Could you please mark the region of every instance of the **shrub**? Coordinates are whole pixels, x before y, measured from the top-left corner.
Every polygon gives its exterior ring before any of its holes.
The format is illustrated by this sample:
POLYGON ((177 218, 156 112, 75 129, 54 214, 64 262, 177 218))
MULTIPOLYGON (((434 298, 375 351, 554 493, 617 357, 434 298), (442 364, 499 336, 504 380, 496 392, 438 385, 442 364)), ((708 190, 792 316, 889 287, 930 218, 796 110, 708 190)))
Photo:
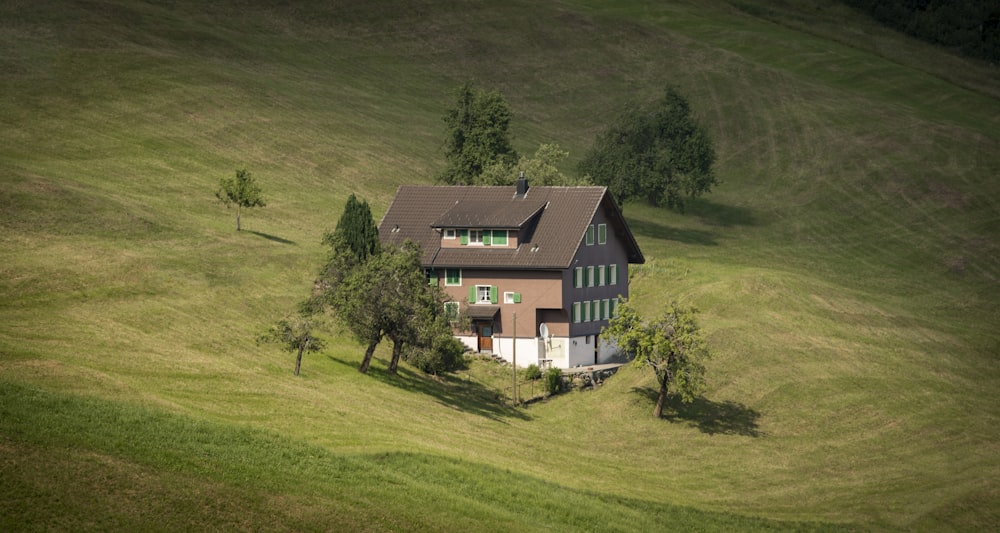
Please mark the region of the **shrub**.
POLYGON ((539 379, 542 375, 541 371, 537 365, 531 363, 526 369, 524 373, 524 378, 531 380, 535 380, 539 379))
POLYGON ((551 368, 544 374, 545 384, 545 390, 550 394, 556 394, 562 390, 562 371, 557 368, 551 368))
POLYGON ((434 339, 431 348, 408 350, 404 358, 411 364, 426 373, 435 374, 458 370, 466 366, 466 362, 463 356, 465 349, 464 345, 457 339, 450 335, 443 335, 434 339))

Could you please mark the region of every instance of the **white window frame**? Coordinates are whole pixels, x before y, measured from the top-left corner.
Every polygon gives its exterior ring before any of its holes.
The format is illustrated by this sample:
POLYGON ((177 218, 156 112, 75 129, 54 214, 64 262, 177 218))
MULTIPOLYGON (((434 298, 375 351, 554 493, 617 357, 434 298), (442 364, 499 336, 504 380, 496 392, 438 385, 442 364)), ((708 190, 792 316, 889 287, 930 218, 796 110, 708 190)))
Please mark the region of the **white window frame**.
POLYGON ((606 283, 606 265, 599 265, 597 269, 597 282, 598 286, 604 286, 606 283))
POLYGON ((462 269, 446 268, 444 276, 445 278, 445 286, 462 286, 462 269), (448 283, 448 271, 455 271, 458 271, 458 283, 448 283))
POLYGON ((591 266, 586 267, 587 273, 587 279, 586 286, 591 287, 595 286, 594 279, 594 268, 595 267, 591 266))
POLYGON ((602 299, 602 314, 604 319, 607 320, 611 319, 610 312, 610 299, 602 299))
POLYGON ((605 245, 607 241, 607 225, 602 223, 603 224, 598 224, 597 233, 597 239, 598 245, 605 245), (603 233, 603 238, 601 237, 603 233))
POLYGON ((515 297, 514 299, 515 292, 513 291, 505 291, 503 294, 503 302, 506 304, 514 304, 515 302, 515 297))
POLYGON ((457 238, 457 230, 455 229, 444 229, 443 236, 444 239, 453 240, 457 238))
POLYGON ((582 288, 584 285, 584 272, 583 267, 575 267, 575 281, 574 288, 582 288))
POLYGON ((572 311, 572 316, 571 318, 573 323, 580 323, 582 318, 581 311, 581 302, 577 301, 578 302, 573 302, 572 311))
POLYGON ((492 285, 476 285, 476 304, 492 304, 492 285), (485 288, 485 299, 483 298, 484 292, 485 288))
POLYGON ((617 273, 618 267, 617 263, 609 265, 610 269, 609 274, 609 285, 616 285, 617 283, 618 271, 617 273))
POLYGON ((585 240, 585 246, 593 246, 596 240, 595 230, 595 226, 592 224, 590 224, 587 229, 585 240))
POLYGON ((483 230, 479 229, 468 229, 468 246, 484 246, 483 235, 483 230), (475 238, 478 237, 478 240, 475 238))
POLYGON ((583 301, 582 304, 583 315, 582 318, 582 322, 591 322, 591 301, 583 301))

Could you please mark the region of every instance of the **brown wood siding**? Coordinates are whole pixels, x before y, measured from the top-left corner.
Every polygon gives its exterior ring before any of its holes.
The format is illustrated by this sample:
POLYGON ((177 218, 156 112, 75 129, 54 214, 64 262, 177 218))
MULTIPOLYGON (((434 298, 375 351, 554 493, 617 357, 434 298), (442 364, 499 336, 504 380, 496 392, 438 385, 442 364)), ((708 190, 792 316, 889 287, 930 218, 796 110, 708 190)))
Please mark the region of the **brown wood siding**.
POLYGON ((495 331, 502 337, 513 337, 513 315, 517 313, 517 337, 522 338, 538 337, 539 311, 556 310, 556 314, 544 316, 557 316, 564 307, 562 285, 562 273, 557 271, 507 271, 462 269, 462 286, 444 287, 444 272, 440 270, 439 283, 452 300, 460 302, 462 310, 471 305, 481 305, 468 303, 469 287, 479 285, 497 286, 499 312, 495 331), (504 302, 504 292, 520 293, 522 302, 509 304, 504 302))

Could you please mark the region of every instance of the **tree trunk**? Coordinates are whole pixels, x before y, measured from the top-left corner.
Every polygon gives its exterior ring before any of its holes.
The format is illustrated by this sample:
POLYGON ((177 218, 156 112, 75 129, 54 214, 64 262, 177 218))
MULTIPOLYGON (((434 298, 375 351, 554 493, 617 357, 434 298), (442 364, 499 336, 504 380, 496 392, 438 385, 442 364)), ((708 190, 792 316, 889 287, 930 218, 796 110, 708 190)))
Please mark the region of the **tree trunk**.
POLYGON ((398 364, 401 354, 403 346, 402 342, 393 341, 393 349, 392 358, 388 369, 389 373, 393 374, 397 373, 398 364))
POLYGON ((302 357, 305 350, 309 343, 307 340, 305 343, 299 346, 298 351, 295 367, 294 374, 295 376, 299 376, 302 357))
POLYGON ((658 419, 662 418, 662 414, 667 395, 667 386, 668 380, 666 375, 659 379, 660 385, 659 393, 656 405, 654 409, 654 417, 658 419))
POLYGON ((237 231, 241 231, 240 219, 241 211, 241 207, 238 203, 237 205, 236 222, 236 227, 237 231))
POLYGON ((359 368, 359 372, 363 373, 367 373, 376 347, 379 341, 371 341, 368 346, 363 360, 359 368))

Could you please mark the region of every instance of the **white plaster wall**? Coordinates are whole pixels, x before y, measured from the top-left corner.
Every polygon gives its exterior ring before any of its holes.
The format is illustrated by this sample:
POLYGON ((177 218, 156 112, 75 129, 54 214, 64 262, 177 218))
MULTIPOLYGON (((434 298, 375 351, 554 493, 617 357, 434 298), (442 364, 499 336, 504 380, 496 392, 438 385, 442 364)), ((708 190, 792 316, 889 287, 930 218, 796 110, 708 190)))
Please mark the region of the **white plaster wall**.
MULTIPOLYGON (((517 345, 516 362, 518 367, 526 367, 532 364, 539 364, 539 343, 537 338, 519 338, 517 340, 517 345)), ((494 337, 493 343, 494 347, 494 354, 511 363, 514 356, 514 343, 512 338, 502 338, 494 337)))
POLYGON ((478 350, 478 336, 456 336, 456 338, 472 351, 475 352, 478 350))
POLYGON ((568 361, 567 356, 567 347, 570 343, 568 337, 551 337, 540 341, 541 347, 540 359, 545 359, 550 360, 549 365, 554 368, 567 368, 568 361))
POLYGON ((594 365, 594 336, 590 336, 590 341, 588 344, 586 336, 570 337, 568 343, 568 355, 567 366, 562 368, 569 368, 586 365, 594 365))
POLYGON ((617 345, 613 342, 609 342, 603 339, 599 339, 599 349, 598 360, 601 365, 607 363, 617 355, 619 350, 617 345))

